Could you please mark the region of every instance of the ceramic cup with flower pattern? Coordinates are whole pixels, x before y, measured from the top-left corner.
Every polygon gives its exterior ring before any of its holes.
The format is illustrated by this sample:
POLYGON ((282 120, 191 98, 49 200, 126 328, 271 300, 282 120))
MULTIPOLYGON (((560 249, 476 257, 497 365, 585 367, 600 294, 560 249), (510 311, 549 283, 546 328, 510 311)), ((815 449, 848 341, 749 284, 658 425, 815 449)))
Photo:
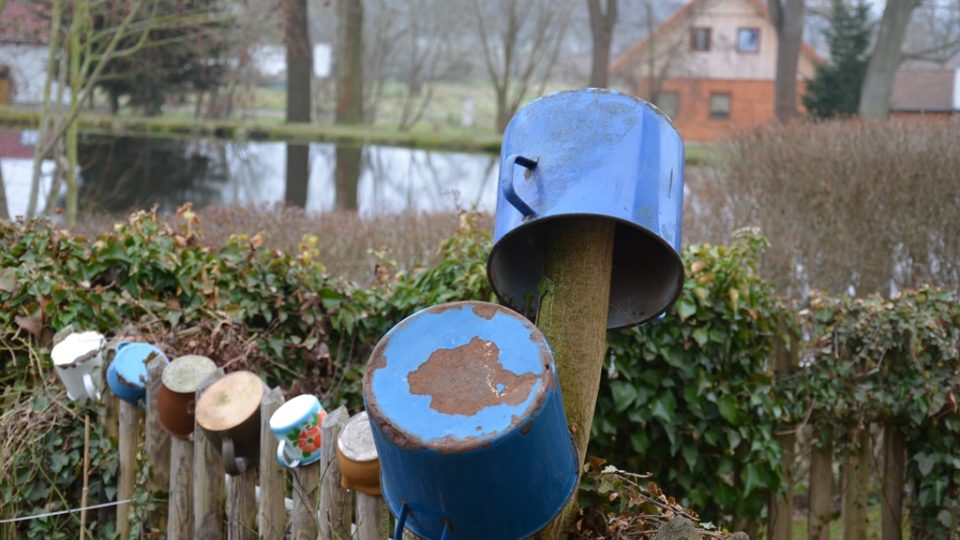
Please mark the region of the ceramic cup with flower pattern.
POLYGON ((269 421, 270 430, 278 440, 277 459, 283 467, 292 468, 308 465, 318 460, 321 456, 321 426, 326 413, 317 397, 309 394, 304 394, 289 400, 274 412, 269 421))

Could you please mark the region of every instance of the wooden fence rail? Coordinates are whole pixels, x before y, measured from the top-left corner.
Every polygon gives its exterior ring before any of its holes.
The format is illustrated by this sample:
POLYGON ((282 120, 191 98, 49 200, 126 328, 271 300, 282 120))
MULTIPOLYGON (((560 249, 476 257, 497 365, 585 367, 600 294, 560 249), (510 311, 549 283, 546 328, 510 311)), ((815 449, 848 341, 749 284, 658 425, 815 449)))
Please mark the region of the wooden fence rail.
MULTIPOLYGON (((123 540, 130 536, 130 524, 140 523, 143 538, 165 533, 169 540, 196 538, 242 540, 295 538, 305 540, 383 540, 392 536, 391 517, 383 499, 341 488, 339 466, 334 453, 337 436, 349 418, 343 406, 330 413, 323 422, 322 459, 311 465, 287 471, 277 463, 275 455, 276 440, 269 430, 269 417, 284 402, 280 390, 276 388, 266 393, 261 405, 261 458, 258 465, 239 475, 227 477, 218 450, 198 426, 191 441, 168 437, 153 414, 144 414, 135 407, 120 403, 121 467, 118 483, 125 493, 133 491, 136 473, 140 416, 144 416, 143 457, 151 464, 149 482, 141 487, 155 493, 167 490, 167 507, 133 520, 134 504, 118 507, 118 529, 123 540)), ((148 389, 147 403, 155 403, 159 384, 150 384, 148 389)), ((221 369, 201 385, 201 390, 224 375, 221 369)), ((159 366, 150 366, 151 380, 160 380, 159 366)))

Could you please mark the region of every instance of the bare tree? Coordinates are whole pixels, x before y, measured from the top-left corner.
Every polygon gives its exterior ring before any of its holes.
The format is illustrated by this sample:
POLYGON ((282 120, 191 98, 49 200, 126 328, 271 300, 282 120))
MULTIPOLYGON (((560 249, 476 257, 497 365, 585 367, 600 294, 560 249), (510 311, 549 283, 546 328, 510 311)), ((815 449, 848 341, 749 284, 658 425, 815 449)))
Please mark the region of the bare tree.
POLYGON ((870 58, 860 95, 859 114, 864 117, 873 118, 885 117, 889 112, 894 75, 901 61, 901 50, 912 13, 921 0, 888 0, 883 15, 873 51, 870 58))
MULTIPOLYGON (((312 50, 307 23, 307 0, 283 0, 286 43, 287 89, 286 122, 310 123, 310 108, 312 68, 312 50)), ((286 161, 285 202, 302 208, 306 205, 309 177, 309 146, 302 144, 286 144, 286 161)))
POLYGON ((804 23, 804 0, 768 0, 770 17, 778 35, 778 48, 775 84, 775 111, 777 119, 781 121, 788 121, 797 115, 797 76, 804 23))
POLYGON ((922 3, 914 10, 902 50, 903 60, 907 62, 944 67, 960 54, 960 0, 932 0, 922 3))
POLYGON ((406 5, 405 15, 407 30, 407 63, 403 66, 405 73, 404 81, 406 86, 398 126, 401 131, 408 130, 422 118, 432 99, 434 87, 432 82, 447 75, 457 63, 462 49, 457 47, 454 36, 458 33, 458 16, 456 3, 440 0, 410 0, 406 5))
POLYGON ((601 0, 587 0, 592 42, 592 58, 591 65, 590 86, 599 88, 608 87, 610 54, 614 28, 618 17, 618 0, 606 0, 606 10, 602 9, 601 0))
POLYGON ((559 54, 569 21, 569 1, 531 0, 527 2, 508 0, 489 1, 471 0, 476 30, 479 39, 487 73, 494 89, 496 101, 496 130, 502 132, 533 86, 538 82, 541 94, 559 54))
POLYGON ((57 44, 63 4, 62 0, 55 0, 53 8, 53 30, 51 36, 50 58, 48 62, 40 127, 41 135, 35 151, 33 175, 26 217, 31 218, 36 214, 40 180, 40 168, 43 160, 64 136, 67 156, 66 178, 67 188, 66 221, 72 225, 76 220, 78 203, 77 198, 78 192, 76 178, 78 133, 76 119, 82 105, 86 102, 93 91, 104 69, 112 59, 130 55, 143 47, 156 20, 151 16, 136 24, 131 24, 147 0, 134 0, 117 25, 103 29, 94 29, 92 22, 94 8, 105 9, 106 3, 95 4, 90 0, 74 0, 71 4, 71 23, 64 41, 69 55, 70 106, 56 124, 50 125, 50 82, 53 78, 56 55, 61 50, 57 44), (118 48, 120 41, 129 36, 138 37, 133 44, 123 49, 118 48), (93 50, 102 50, 96 54, 80 54, 93 50))
POLYGON ((364 8, 362 0, 337 0, 336 9, 337 22, 335 52, 336 83, 335 88, 336 102, 335 119, 337 124, 353 124, 362 123, 364 119, 364 48, 363 33, 364 8))

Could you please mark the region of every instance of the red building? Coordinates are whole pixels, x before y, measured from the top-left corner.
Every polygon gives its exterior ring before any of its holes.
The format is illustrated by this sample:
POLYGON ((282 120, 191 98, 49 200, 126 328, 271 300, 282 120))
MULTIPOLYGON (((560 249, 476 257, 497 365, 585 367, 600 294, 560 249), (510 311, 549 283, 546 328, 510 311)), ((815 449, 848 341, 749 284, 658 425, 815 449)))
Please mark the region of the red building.
MULTIPOLYGON (((612 79, 626 85, 634 95, 650 98, 671 117, 684 139, 692 141, 712 141, 724 138, 739 128, 769 122, 775 118, 775 80, 777 49, 777 34, 762 0, 691 0, 655 29, 651 35, 640 41, 610 64, 612 79)), ((799 96, 804 90, 804 81, 814 76, 814 64, 821 59, 807 44, 802 44, 797 81, 799 96)))

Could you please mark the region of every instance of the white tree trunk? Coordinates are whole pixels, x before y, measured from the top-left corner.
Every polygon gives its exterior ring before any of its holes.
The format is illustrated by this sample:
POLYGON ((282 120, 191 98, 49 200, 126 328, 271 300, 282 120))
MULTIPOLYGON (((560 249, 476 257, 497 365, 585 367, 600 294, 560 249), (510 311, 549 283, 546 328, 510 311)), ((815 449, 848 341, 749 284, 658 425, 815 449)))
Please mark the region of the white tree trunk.
POLYGON ((889 113, 893 79, 901 59, 901 48, 913 10, 919 4, 919 0, 888 0, 886 6, 877 36, 875 46, 870 58, 861 91, 859 106, 859 115, 869 118, 883 118, 889 113))

